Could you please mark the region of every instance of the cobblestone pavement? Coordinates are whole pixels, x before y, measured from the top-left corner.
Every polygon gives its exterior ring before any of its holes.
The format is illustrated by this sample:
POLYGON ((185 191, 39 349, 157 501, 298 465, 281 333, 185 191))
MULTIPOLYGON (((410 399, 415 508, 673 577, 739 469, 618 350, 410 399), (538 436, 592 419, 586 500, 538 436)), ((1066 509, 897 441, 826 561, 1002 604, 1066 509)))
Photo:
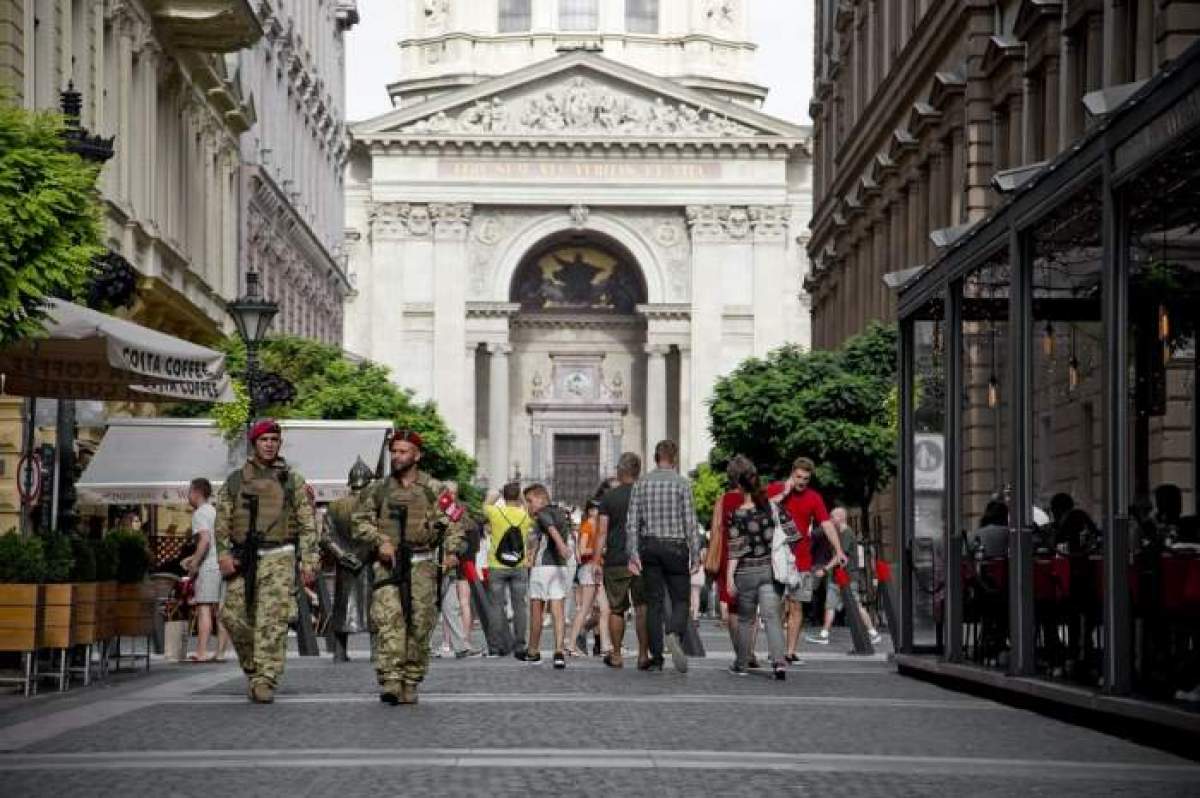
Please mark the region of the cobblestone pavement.
POLYGON ((899 676, 884 658, 846 657, 844 634, 829 647, 806 651, 808 662, 779 683, 757 674, 741 679, 728 674, 729 648, 725 635, 706 621, 703 633, 710 657, 692 661, 689 674, 612 671, 595 659, 571 660, 565 672, 504 659, 436 659, 417 708, 380 705, 365 650, 348 664, 292 656, 275 705, 249 705, 236 665, 155 665, 150 674, 115 679, 64 695, 0 701, 0 795, 338 796, 379 795, 721 795, 1010 796, 1192 796, 1200 794, 1200 765, 1128 741, 899 676))

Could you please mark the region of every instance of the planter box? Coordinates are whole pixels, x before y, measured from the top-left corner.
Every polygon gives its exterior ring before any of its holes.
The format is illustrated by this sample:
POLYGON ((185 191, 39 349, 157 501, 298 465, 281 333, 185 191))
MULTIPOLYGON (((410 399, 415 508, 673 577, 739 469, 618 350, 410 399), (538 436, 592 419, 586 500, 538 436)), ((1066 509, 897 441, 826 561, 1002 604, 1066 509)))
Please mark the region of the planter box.
POLYGON ((97 620, 97 639, 109 639, 117 635, 117 593, 118 585, 115 581, 97 582, 97 600, 96 604, 97 620))
POLYGON ((122 636, 145 636, 153 633, 157 599, 154 586, 148 582, 118 585, 116 605, 117 611, 117 633, 122 636))
POLYGON ((44 586, 44 597, 42 623, 39 629, 38 648, 57 649, 64 649, 72 646, 72 617, 74 584, 49 584, 44 586))
POLYGON ((77 645, 88 645, 99 639, 98 630, 98 583, 74 583, 72 619, 72 642, 77 645))
POLYGON ((38 633, 42 622, 44 586, 36 584, 0 584, 0 651, 10 651, 27 652, 36 650, 38 642, 38 633))

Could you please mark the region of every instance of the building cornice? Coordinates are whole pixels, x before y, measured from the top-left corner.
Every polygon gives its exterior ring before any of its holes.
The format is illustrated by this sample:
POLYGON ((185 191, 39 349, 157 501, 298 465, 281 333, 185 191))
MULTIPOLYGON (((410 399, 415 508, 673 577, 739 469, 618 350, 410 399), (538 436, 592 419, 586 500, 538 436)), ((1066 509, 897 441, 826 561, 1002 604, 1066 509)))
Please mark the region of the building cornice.
POLYGON ((588 155, 598 152, 618 152, 625 156, 659 157, 664 154, 722 156, 739 153, 785 159, 795 153, 811 158, 811 139, 764 137, 699 138, 656 136, 637 137, 580 135, 538 136, 456 135, 421 133, 388 133, 357 133, 354 143, 364 145, 372 155, 462 155, 468 152, 494 156, 529 155, 564 151, 588 155))

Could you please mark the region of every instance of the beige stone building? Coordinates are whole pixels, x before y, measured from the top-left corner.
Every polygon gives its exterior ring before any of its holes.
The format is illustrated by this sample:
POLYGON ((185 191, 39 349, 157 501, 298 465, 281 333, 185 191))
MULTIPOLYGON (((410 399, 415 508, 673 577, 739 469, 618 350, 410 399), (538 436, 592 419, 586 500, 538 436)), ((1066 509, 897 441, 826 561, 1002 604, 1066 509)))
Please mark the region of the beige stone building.
POLYGON ((1147 79, 1185 48, 1198 28, 1196 4, 1177 0, 971 0, 819 0, 816 9, 815 87, 811 109, 814 125, 814 209, 810 245, 814 347, 834 347, 874 318, 894 318, 894 298, 882 275, 930 263, 959 227, 983 219, 1002 197, 992 183, 997 174, 1043 162, 1072 146, 1092 123, 1098 110, 1083 101, 1090 92, 1147 79))
MULTIPOLYGON (((27 108, 58 109, 62 91, 72 84, 82 95, 81 123, 93 133, 115 137, 114 156, 104 167, 99 182, 107 247, 137 270, 137 299, 127 315, 135 322, 204 344, 233 329, 224 305, 240 293, 243 270, 254 267, 263 273, 267 297, 281 303, 274 329, 337 344, 341 342, 342 302, 350 287, 340 260, 343 220, 341 179, 345 158, 343 33, 359 19, 354 0, 1 0, 0 5, 0 85, 27 108)), ((0 403, 0 474, 13 475, 21 446, 20 402, 0 403)), ((0 478, 0 532, 13 524, 19 506, 12 476, 0 478)))

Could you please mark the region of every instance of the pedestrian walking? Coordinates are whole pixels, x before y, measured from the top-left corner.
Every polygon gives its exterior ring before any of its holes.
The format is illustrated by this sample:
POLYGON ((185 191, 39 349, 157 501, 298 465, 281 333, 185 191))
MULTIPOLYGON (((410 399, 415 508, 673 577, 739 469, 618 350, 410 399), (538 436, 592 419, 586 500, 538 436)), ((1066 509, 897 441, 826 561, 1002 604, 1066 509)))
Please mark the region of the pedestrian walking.
POLYGON ((610 607, 609 624, 611 651, 603 660, 606 665, 616 668, 623 668, 623 646, 627 613, 633 609, 638 647, 637 659, 638 667, 642 669, 649 667, 648 638, 646 626, 646 608, 642 577, 631 572, 629 568, 629 555, 627 517, 632 489, 641 473, 641 459, 636 453, 626 452, 619 457, 617 469, 618 484, 606 492, 600 500, 597 518, 597 566, 603 574, 604 588, 610 607))
POLYGON ((566 665, 564 646, 565 627, 564 602, 571 579, 573 548, 572 524, 569 511, 564 507, 552 504, 548 490, 540 483, 525 488, 524 494, 528 510, 535 520, 531 537, 532 561, 530 580, 530 625, 528 650, 523 660, 535 664, 540 663, 540 641, 544 612, 548 605, 553 624, 554 644, 553 664, 556 669, 563 669, 566 665))
POLYGON ((335 562, 335 588, 330 623, 334 639, 334 662, 349 662, 348 648, 349 634, 366 628, 367 607, 371 597, 371 571, 366 566, 370 553, 366 545, 353 538, 352 517, 362 494, 374 477, 374 473, 359 457, 348 474, 347 483, 351 493, 330 503, 326 508, 321 541, 321 547, 335 562))
POLYGON ((211 501, 212 485, 206 478, 196 478, 190 482, 188 500, 193 510, 191 526, 195 549, 193 554, 181 561, 181 565, 194 579, 192 603, 197 609, 197 651, 187 658, 192 662, 224 661, 230 641, 227 631, 218 617, 223 588, 214 537, 216 510, 211 501), (208 647, 215 623, 218 640, 215 656, 209 654, 208 647))
POLYGON ((247 437, 252 451, 245 464, 226 478, 219 494, 216 510, 215 533, 219 570, 227 581, 221 619, 229 633, 248 682, 248 696, 256 703, 271 703, 284 668, 288 624, 295 607, 297 558, 304 583, 314 584, 319 560, 317 530, 312 506, 308 499, 306 481, 279 454, 282 442, 280 425, 270 418, 253 423, 247 437))
POLYGON ((833 552, 831 563, 844 566, 848 560, 842 549, 839 534, 830 520, 822 495, 810 485, 815 466, 811 459, 802 456, 795 459, 789 476, 786 481, 773 483, 768 486, 767 495, 789 514, 800 536, 792 548, 800 578, 799 584, 787 590, 785 597, 787 661, 794 664, 801 663, 797 649, 803 625, 804 604, 811 603, 815 578, 810 529, 819 525, 833 552))
MULTIPOLYGON (((867 610, 863 607, 858 583, 861 573, 857 566, 857 558, 853 556, 856 544, 853 530, 847 522, 847 510, 843 507, 835 507, 830 513, 830 519, 839 533, 842 552, 848 553, 848 561, 844 567, 850 579, 849 587, 856 608, 862 618, 872 644, 879 644, 882 639, 875 627, 867 610)), ((820 645, 829 645, 832 626, 837 612, 842 611, 844 607, 841 590, 832 576, 832 571, 836 566, 836 558, 820 565, 814 571, 815 576, 820 577, 829 574, 826 584, 825 605, 822 629, 815 635, 806 635, 805 640, 820 645)))
POLYGON ((735 675, 746 676, 749 657, 753 650, 752 637, 760 615, 767 635, 769 654, 775 678, 782 681, 786 676, 787 664, 781 614, 782 585, 775 580, 772 565, 772 543, 777 535, 785 534, 779 515, 780 510, 772 505, 761 485, 756 470, 750 469, 739 474, 739 486, 744 500, 731 516, 728 554, 727 591, 737 599, 738 643, 735 650, 735 660, 729 671, 735 675))
MULTIPOLYGON (((745 497, 739 486, 743 474, 754 469, 753 463, 743 455, 735 455, 728 463, 726 469, 726 490, 714 507, 709 538, 709 548, 705 561, 707 570, 713 577, 716 584, 720 614, 726 626, 732 647, 736 652, 738 645, 737 601, 728 588, 731 583, 728 572, 728 552, 731 520, 735 510, 742 505, 745 497)), ((755 653, 757 626, 753 630, 748 653, 747 667, 755 669, 760 666, 755 653)))
MULTIPOLYGON (((472 613, 470 577, 474 575, 474 561, 479 549, 479 526, 469 512, 462 516, 464 549, 456 568, 446 570, 443 575, 442 601, 441 605, 444 648, 458 659, 478 656, 483 652, 472 645, 474 619, 472 613)), ((445 492, 456 501, 458 497, 458 484, 449 480, 444 483, 445 492)))
POLYGON ((683 674, 689 667, 683 645, 688 619, 691 572, 701 567, 698 529, 690 482, 678 472, 678 445, 673 441, 663 440, 656 445, 654 453, 656 468, 637 483, 632 490, 627 518, 627 547, 631 574, 642 574, 647 603, 647 621, 651 670, 661 670, 663 663, 664 624, 663 609, 664 593, 669 593, 671 604, 666 639, 675 669, 683 674))
POLYGON ((574 619, 567 640, 573 644, 568 653, 573 656, 587 656, 585 625, 592 618, 594 606, 598 609, 597 625, 601 641, 601 654, 607 656, 612 647, 609 625, 610 608, 603 585, 603 573, 597 564, 596 551, 599 504, 595 499, 587 501, 585 516, 580 525, 578 537, 578 580, 580 587, 574 619))
POLYGON ((531 560, 529 553, 529 539, 533 524, 532 518, 521 503, 520 485, 516 482, 510 482, 502 487, 500 504, 485 504, 484 511, 488 525, 488 591, 492 613, 491 619, 496 628, 509 630, 510 634, 502 634, 501 638, 508 638, 510 649, 495 651, 500 655, 512 654, 522 660, 526 652, 528 627, 528 570, 531 560), (504 611, 511 605, 511 622, 504 611))
POLYGON ((456 568, 465 547, 461 520, 462 510, 440 483, 419 469, 423 441, 416 432, 401 429, 389 441, 391 472, 388 478, 374 482, 364 494, 353 517, 355 537, 369 544, 374 551, 374 594, 371 606, 371 621, 376 633, 375 665, 381 701, 390 705, 418 703, 418 686, 428 668, 430 637, 437 619, 438 551, 443 551, 441 566, 448 570, 456 568))

